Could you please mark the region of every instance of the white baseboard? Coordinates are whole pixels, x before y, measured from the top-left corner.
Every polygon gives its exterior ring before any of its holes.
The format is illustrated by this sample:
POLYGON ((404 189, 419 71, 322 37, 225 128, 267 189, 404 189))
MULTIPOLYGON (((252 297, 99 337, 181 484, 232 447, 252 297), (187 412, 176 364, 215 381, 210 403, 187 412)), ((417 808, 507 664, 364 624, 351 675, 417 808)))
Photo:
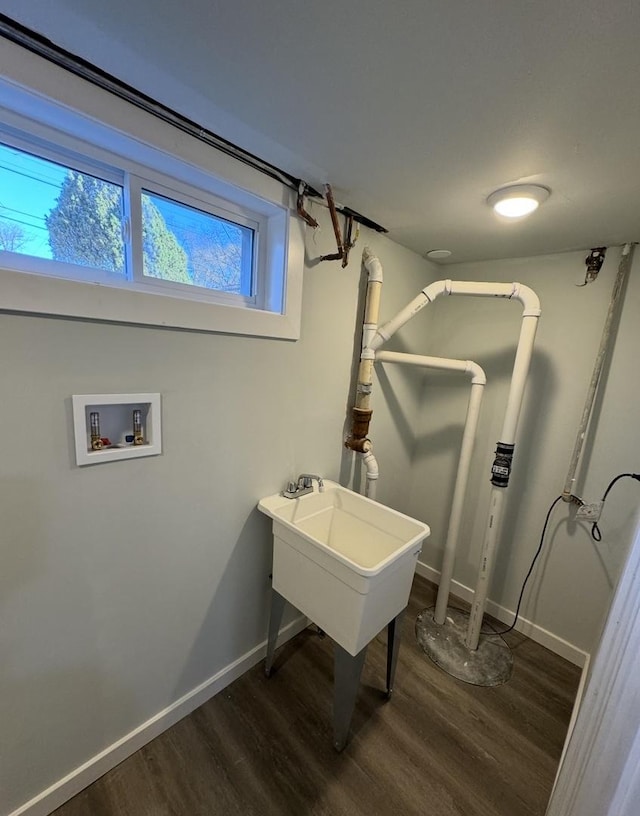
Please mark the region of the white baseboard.
MULTIPOLYGON (((11 813, 7 816, 46 816, 121 762, 218 693, 264 658, 266 654, 266 639, 251 650, 120 739, 11 813)), ((309 624, 307 618, 301 615, 281 630, 278 640, 278 646, 295 636, 309 624)))
MULTIPOLYGON (((520 616, 514 629, 579 667, 584 667, 590 655, 576 646, 543 628, 520 616)), ((489 600, 486 606, 487 613, 502 622, 511 625, 516 610, 510 610, 489 600)), ((421 562, 417 563, 416 573, 438 585, 441 572, 421 562)), ((454 580, 451 585, 451 592, 470 604, 473 596, 472 589, 454 580)))

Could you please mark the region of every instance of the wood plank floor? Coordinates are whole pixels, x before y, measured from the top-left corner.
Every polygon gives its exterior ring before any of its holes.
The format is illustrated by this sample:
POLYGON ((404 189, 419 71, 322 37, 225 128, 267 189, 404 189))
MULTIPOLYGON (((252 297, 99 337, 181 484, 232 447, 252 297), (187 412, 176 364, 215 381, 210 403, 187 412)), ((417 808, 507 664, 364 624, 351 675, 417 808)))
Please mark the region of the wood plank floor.
POLYGON ((383 699, 387 634, 381 634, 369 647, 349 745, 341 755, 333 751, 331 723, 333 654, 331 641, 307 629, 278 652, 274 677, 266 679, 261 664, 57 810, 56 816, 350 816, 544 816, 580 676, 579 669, 517 633, 507 636, 516 660, 510 683, 491 689, 472 687, 445 675, 425 657, 415 641, 414 626, 417 613, 434 602, 434 586, 416 576, 404 627, 393 698, 389 703, 383 699))

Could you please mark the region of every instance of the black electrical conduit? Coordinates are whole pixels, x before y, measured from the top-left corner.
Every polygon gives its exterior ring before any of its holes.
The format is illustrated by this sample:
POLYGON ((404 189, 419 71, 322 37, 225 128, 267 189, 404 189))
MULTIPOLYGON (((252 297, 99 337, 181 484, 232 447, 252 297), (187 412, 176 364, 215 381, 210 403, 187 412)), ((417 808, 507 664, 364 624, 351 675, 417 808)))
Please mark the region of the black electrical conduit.
MULTIPOLYGON (((308 184, 207 129, 108 73, 82 58, 64 49, 38 33, 23 26, 0 12, 0 36, 16 44, 146 112, 206 144, 278 181, 299 193, 301 183, 306 195, 322 199, 323 195, 308 184)), ((385 233, 389 230, 347 207, 338 207, 337 211, 378 232, 385 233)))

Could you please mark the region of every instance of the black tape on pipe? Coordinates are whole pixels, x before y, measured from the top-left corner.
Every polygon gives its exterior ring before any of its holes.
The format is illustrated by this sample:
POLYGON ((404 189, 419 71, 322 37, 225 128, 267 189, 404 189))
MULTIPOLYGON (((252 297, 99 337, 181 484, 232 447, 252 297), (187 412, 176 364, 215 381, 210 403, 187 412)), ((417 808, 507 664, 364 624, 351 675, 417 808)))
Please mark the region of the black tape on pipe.
POLYGON ((495 486, 504 488, 508 487, 511 471, 515 445, 498 442, 496 449, 494 462, 491 469, 491 483, 495 486))

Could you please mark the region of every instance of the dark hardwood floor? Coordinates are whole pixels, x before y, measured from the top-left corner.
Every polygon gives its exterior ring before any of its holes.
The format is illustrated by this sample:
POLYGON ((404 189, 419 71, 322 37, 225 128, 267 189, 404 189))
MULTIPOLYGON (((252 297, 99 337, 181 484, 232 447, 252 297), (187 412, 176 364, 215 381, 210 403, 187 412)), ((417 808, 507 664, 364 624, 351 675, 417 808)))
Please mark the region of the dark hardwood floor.
POLYGON ((440 671, 419 649, 413 632, 417 612, 434 602, 434 586, 417 576, 404 624, 393 699, 387 703, 382 694, 385 679, 386 633, 381 633, 369 648, 352 727, 352 739, 341 755, 333 751, 331 722, 333 654, 331 641, 307 629, 277 653, 274 676, 265 678, 262 663, 59 809, 56 816, 346 816, 544 816, 580 676, 579 669, 517 633, 506 636, 516 657, 510 682, 498 688, 480 688, 463 684, 440 671))

